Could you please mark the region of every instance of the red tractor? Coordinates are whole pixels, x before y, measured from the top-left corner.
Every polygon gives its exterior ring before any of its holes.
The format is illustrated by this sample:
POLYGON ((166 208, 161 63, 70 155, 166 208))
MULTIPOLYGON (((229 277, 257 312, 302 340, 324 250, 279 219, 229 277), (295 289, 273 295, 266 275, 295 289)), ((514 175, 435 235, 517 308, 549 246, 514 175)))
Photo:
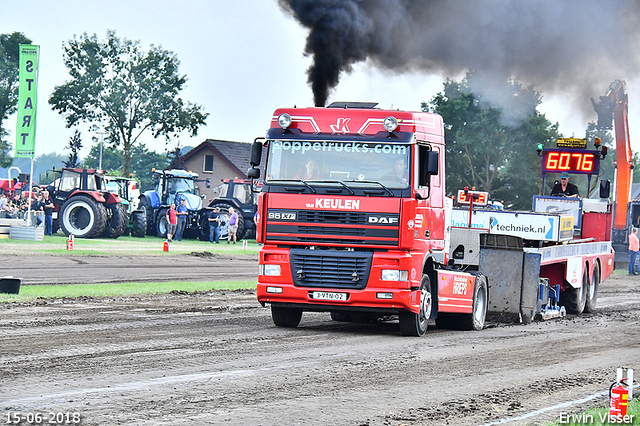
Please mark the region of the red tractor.
POLYGON ((71 234, 78 238, 93 238, 97 237, 116 238, 123 234, 126 224, 127 213, 124 208, 119 195, 112 192, 108 192, 104 172, 93 169, 69 168, 63 168, 61 177, 55 180, 53 185, 47 188, 52 196, 57 216, 53 228, 54 233, 60 227, 67 236, 71 234))

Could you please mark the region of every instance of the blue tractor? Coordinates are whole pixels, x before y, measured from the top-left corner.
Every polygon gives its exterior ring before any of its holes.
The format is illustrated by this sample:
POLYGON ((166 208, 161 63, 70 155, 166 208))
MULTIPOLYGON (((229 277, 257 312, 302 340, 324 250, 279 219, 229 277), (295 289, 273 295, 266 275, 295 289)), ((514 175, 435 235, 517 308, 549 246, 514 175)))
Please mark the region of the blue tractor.
POLYGON ((208 232, 207 209, 203 209, 201 196, 199 196, 195 183, 198 177, 196 173, 176 169, 159 171, 153 169, 153 178, 155 186, 153 190, 145 191, 140 197, 139 209, 144 211, 147 219, 147 235, 155 235, 164 238, 167 232, 166 212, 172 202, 179 206, 182 199, 186 200, 186 206, 188 210, 184 234, 184 238, 195 238, 208 239, 208 232))

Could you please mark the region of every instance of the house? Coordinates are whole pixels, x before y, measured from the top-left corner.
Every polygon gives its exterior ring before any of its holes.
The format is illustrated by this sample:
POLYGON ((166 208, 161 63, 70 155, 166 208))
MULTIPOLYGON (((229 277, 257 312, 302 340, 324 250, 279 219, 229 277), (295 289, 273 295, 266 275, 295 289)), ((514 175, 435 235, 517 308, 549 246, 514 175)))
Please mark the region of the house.
MULTIPOLYGON (((251 143, 243 142, 237 142, 208 139, 193 148, 182 157, 184 169, 197 173, 199 177, 198 187, 201 193, 206 196, 205 203, 219 195, 216 188, 222 184, 222 179, 248 179, 247 174, 250 166, 251 143)), ((264 161, 266 150, 263 150, 263 156, 260 167, 262 177, 264 168, 264 161)))

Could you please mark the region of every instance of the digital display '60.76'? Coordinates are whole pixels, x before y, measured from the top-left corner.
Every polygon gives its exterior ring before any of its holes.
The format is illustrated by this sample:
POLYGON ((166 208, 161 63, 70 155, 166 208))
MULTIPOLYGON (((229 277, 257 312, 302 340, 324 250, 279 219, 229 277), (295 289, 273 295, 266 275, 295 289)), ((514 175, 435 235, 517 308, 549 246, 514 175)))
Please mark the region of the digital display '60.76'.
POLYGON ((555 172, 559 173, 564 172, 590 174, 598 173, 600 156, 598 151, 574 150, 545 150, 543 157, 543 163, 542 167, 543 173, 550 172, 555 172))

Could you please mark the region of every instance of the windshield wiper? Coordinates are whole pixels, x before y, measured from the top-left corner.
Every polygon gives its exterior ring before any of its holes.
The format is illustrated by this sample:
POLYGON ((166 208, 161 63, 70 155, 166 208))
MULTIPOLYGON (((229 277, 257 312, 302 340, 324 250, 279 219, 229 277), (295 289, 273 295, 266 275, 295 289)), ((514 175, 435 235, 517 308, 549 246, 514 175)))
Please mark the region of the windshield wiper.
POLYGON ((383 188, 392 198, 394 195, 394 193, 387 187, 383 184, 379 182, 375 181, 353 181, 355 182, 371 184, 376 184, 383 188))
POLYGON ((287 180, 279 180, 270 182, 270 184, 278 184, 282 182, 292 182, 299 183, 303 185, 309 189, 312 193, 317 193, 317 192, 314 188, 307 184, 304 180, 299 180, 289 179, 287 180))

